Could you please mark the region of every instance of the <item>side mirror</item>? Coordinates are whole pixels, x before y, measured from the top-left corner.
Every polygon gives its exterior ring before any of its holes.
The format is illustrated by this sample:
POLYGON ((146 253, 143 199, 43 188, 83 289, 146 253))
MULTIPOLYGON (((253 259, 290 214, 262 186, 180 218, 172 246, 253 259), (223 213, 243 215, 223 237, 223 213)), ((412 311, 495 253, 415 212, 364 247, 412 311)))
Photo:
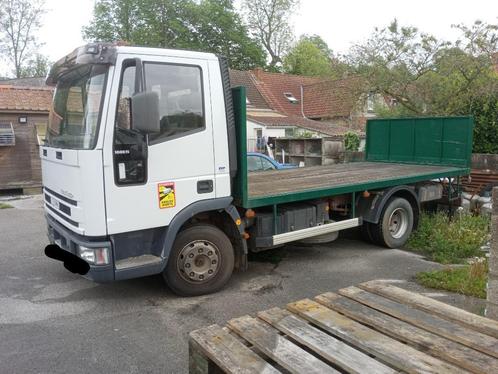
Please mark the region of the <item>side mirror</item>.
POLYGON ((135 94, 131 98, 131 115, 132 121, 131 125, 132 129, 148 134, 151 133, 156 133, 160 132, 159 102, 159 95, 155 92, 140 92, 135 94))

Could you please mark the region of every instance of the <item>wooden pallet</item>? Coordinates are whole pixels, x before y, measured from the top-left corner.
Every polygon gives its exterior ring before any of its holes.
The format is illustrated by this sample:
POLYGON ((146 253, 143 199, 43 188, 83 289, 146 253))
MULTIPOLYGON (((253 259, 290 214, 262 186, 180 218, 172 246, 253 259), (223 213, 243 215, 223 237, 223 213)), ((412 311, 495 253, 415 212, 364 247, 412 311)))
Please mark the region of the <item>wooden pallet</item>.
POLYGON ((370 281, 359 285, 339 290, 338 294, 329 292, 310 299, 306 299, 288 304, 286 309, 274 308, 257 313, 257 317, 245 316, 230 320, 224 328, 214 325, 191 332, 189 342, 189 367, 190 373, 318 373, 459 373, 473 372, 487 374, 498 373, 498 322, 462 310, 416 293, 410 292, 381 281, 370 281))

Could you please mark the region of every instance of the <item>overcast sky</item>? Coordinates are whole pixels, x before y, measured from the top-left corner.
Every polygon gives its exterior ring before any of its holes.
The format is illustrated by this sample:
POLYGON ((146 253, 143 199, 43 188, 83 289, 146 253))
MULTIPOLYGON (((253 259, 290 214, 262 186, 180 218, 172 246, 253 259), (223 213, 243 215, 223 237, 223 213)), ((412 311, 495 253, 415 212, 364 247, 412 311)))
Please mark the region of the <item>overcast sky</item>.
MULTIPOLYGON (((334 52, 345 53, 353 43, 361 41, 368 37, 374 27, 387 25, 392 19, 397 18, 402 25, 413 25, 440 38, 451 40, 457 38, 457 32, 451 29, 451 25, 457 23, 471 24, 477 19, 498 24, 498 0, 418 0, 414 1, 400 0, 301 0, 300 10, 293 18, 296 34, 318 34, 327 42, 334 52)), ((53 62, 71 51, 76 47, 84 43, 81 34, 81 27, 89 23, 95 0, 46 0, 48 11, 43 20, 43 25, 38 36, 40 41, 44 43, 40 52, 47 55, 53 62)))

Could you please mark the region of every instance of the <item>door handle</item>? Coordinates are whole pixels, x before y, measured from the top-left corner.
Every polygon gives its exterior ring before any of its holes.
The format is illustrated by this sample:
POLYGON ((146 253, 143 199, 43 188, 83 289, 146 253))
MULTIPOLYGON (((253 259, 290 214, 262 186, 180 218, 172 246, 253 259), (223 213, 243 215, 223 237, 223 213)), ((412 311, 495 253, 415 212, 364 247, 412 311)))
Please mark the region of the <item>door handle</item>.
POLYGON ((208 193, 213 192, 213 180, 202 180, 197 182, 197 192, 200 194, 204 193, 208 193))

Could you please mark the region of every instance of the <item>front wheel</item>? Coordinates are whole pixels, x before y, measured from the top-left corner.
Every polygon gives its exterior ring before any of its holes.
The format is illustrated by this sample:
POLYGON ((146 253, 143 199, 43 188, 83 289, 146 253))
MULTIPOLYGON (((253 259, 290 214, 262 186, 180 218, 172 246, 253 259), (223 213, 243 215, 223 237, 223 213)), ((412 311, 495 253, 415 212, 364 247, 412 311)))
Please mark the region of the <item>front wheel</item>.
POLYGON ((163 273, 164 279, 173 292, 181 296, 197 296, 215 292, 222 288, 228 281, 233 271, 234 265, 234 253, 232 245, 229 239, 221 230, 214 226, 206 224, 199 224, 190 227, 180 232, 175 241, 166 267, 163 273))
POLYGON ((412 206, 406 199, 398 197, 392 197, 387 203, 383 210, 378 224, 370 225, 370 233, 373 239, 377 244, 385 246, 389 248, 400 248, 406 243, 413 229, 414 223, 414 212, 412 206))

